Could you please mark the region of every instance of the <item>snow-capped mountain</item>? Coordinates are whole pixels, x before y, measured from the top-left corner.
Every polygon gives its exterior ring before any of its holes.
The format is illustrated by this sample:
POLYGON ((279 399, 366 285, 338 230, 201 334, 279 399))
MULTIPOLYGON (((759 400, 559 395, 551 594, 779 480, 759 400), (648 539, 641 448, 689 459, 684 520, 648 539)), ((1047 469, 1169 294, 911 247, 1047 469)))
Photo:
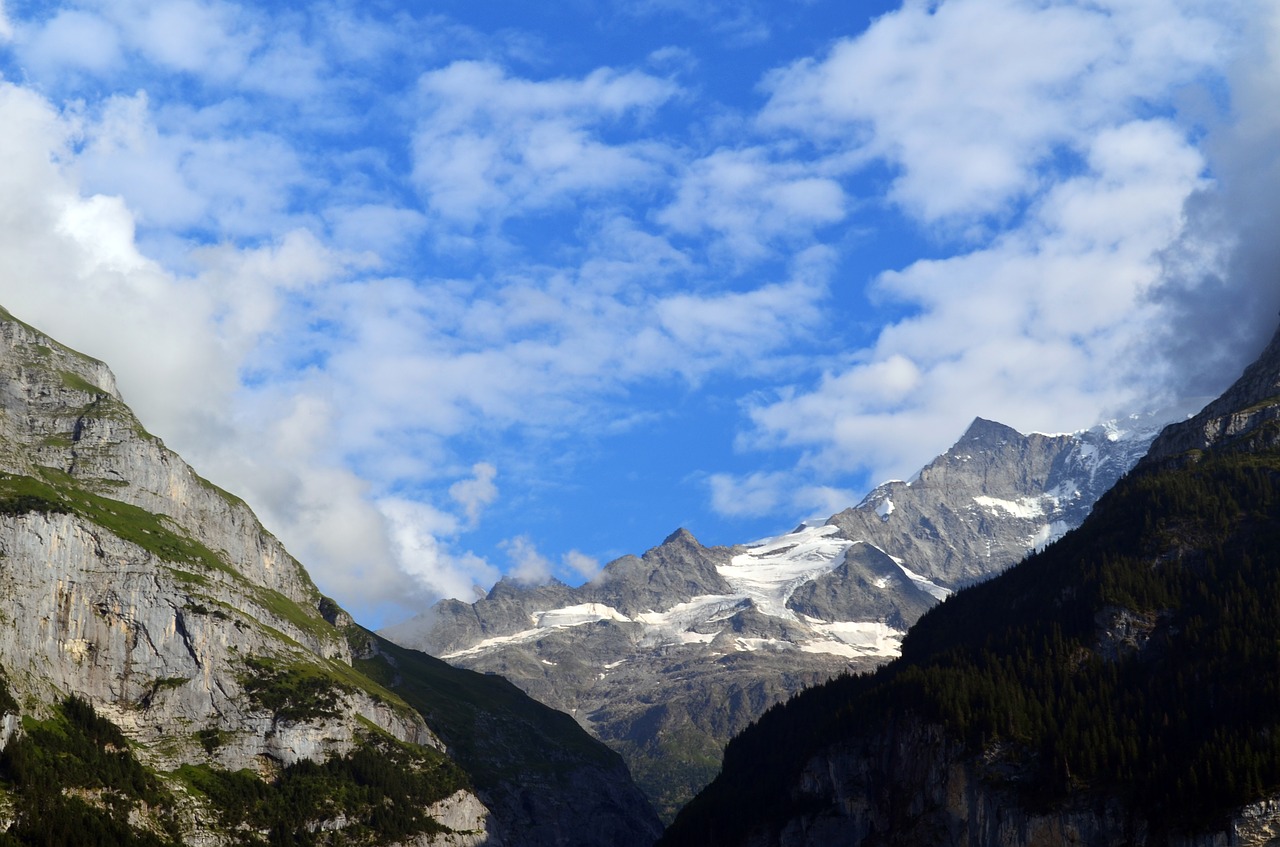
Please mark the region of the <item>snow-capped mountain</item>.
POLYGON ((573 714, 585 727, 625 755, 638 782, 663 812, 670 815, 716 772, 723 743, 771 705, 806 687, 846 671, 866 670, 898 654, 904 632, 923 612, 958 588, 997 573, 1080 523, 1096 499, 1138 460, 1161 427, 1151 415, 1066 435, 1023 434, 998 423, 976 419, 954 447, 924 467, 913 480, 888 482, 822 525, 807 524, 781 536, 730 547, 705 547, 682 529, 642 556, 617 559, 593 582, 577 587, 556 583, 530 587, 505 579, 475 604, 448 600, 382 634, 465 667, 502 674, 537 699, 573 714))

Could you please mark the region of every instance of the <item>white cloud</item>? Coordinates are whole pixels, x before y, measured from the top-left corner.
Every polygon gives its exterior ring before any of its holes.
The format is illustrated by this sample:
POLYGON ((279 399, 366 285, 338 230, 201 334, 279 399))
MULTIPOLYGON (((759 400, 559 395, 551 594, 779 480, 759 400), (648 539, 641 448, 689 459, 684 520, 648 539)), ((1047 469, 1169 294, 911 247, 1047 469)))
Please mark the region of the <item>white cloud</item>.
POLYGON ((160 2, 107 4, 121 24, 126 27, 135 46, 156 64, 169 70, 185 72, 225 80, 243 72, 256 38, 249 37, 237 20, 242 14, 242 7, 217 2, 211 3, 192 0, 162 0, 160 2))
POLYGON ((422 114, 414 140, 414 178, 432 212, 465 227, 560 203, 584 195, 609 191, 656 177, 666 153, 659 145, 641 142, 610 144, 596 134, 601 127, 652 111, 677 94, 677 88, 668 81, 641 73, 599 69, 582 78, 536 81, 508 77, 502 69, 490 63, 464 61, 424 74, 419 83, 422 114))
MULTIPOLYGON (((40 85, 85 99, 61 111, 24 87, 0 85, 0 301, 24 318, 111 364, 142 419, 207 474, 246 497, 327 588, 358 611, 432 592, 468 598, 500 569, 462 548, 494 504, 520 493, 525 469, 562 445, 660 415, 629 396, 755 380, 743 446, 804 452, 799 469, 707 477, 713 506, 725 515, 807 517, 847 506, 856 498, 827 482, 850 469, 902 476, 954 437, 975 413, 1027 427, 1062 429, 1129 401, 1164 374, 1159 355, 1135 358, 1172 301, 1202 316, 1214 285, 1228 292, 1213 325, 1231 333, 1231 307, 1267 302, 1241 293, 1275 267, 1275 61, 1263 50, 1234 80, 1240 119, 1209 134, 1218 194, 1202 180, 1203 161, 1172 110, 1175 93, 1222 59, 1224 24, 1202 21, 1184 0, 1073 3, 1060 0, 913 0, 823 55, 776 71, 763 85, 770 101, 758 121, 707 100, 696 84, 610 67, 533 80, 492 61, 459 61, 537 43, 523 34, 469 34, 453 23, 329 7, 317 15, 199 0, 89 0, 37 23, 0 16, 0 34, 40 85), (870 260, 853 254, 848 217, 882 200, 888 195, 931 233, 964 233, 965 249, 879 274, 870 298, 893 320, 866 348, 842 353, 870 260), (809 353, 826 354, 821 378, 809 353), (1147 375, 1116 363, 1151 364, 1147 375)), ((576 551, 544 557, 528 535, 505 548, 522 578, 594 573, 599 563, 576 551)), ((682 77, 710 72, 694 53, 660 49, 647 60, 682 77)), ((760 4, 739 20, 766 20, 760 4)), ((1251 327, 1272 315, 1251 307, 1251 327)))
POLYGON ((1152 293, 1152 302, 1162 310, 1163 322, 1152 326, 1150 359, 1167 369, 1172 382, 1186 395, 1207 397, 1216 395, 1238 376, 1276 330, 1276 314, 1280 305, 1280 241, 1276 237, 1280 224, 1280 117, 1273 105, 1280 96, 1280 9, 1273 4, 1244 4, 1251 14, 1243 30, 1243 42, 1228 73, 1230 104, 1224 115, 1209 107, 1197 115, 1210 128, 1202 145, 1208 156, 1215 183, 1192 198, 1186 209, 1188 221, 1181 238, 1162 255, 1164 270, 1160 286, 1152 293))
POLYGON ((949 0, 943 3, 910 0, 899 11, 882 16, 857 38, 840 40, 823 60, 804 59, 774 73, 764 84, 771 98, 760 119, 764 127, 801 133, 825 148, 849 157, 847 167, 883 159, 898 169, 888 196, 927 222, 1007 212, 1011 202, 1033 195, 1042 181, 1038 169, 1063 151, 1081 151, 1098 131, 1125 119, 1143 100, 1163 98, 1222 59, 1222 24, 1198 12, 1209 9, 1203 3, 1148 0, 1081 4, 1062 0, 949 0))
POLYGON ((709 475, 706 480, 710 495, 712 508, 720 515, 733 518, 754 518, 769 517, 779 522, 779 531, 784 531, 804 520, 812 518, 824 519, 855 504, 858 496, 848 489, 811 484, 812 473, 789 471, 756 472, 740 475, 720 473, 709 475), (784 526, 789 518, 792 523, 784 526))
POLYGON ((472 553, 455 554, 441 538, 455 534, 458 529, 456 518, 424 504, 401 500, 388 499, 380 502, 379 507, 390 523, 392 536, 398 561, 431 595, 471 600, 498 579, 499 571, 472 553))
POLYGON ((62 10, 37 30, 21 32, 19 47, 24 62, 38 74, 59 75, 64 69, 90 71, 101 73, 110 70, 122 61, 119 32, 99 15, 76 10, 62 10))
POLYGON ((472 468, 473 477, 453 483, 449 489, 449 495, 464 511, 468 522, 472 525, 476 524, 483 509, 494 502, 498 495, 498 489, 494 482, 498 471, 493 465, 486 463, 476 463, 472 468))
POLYGON ((147 225, 172 231, 206 228, 224 237, 259 238, 306 222, 291 209, 291 199, 299 189, 314 180, 296 151, 281 137, 260 131, 242 132, 214 112, 189 121, 190 115, 174 115, 172 130, 161 129, 145 93, 127 97, 112 97, 105 100, 99 120, 85 128, 89 136, 77 161, 83 177, 101 192, 127 194, 135 211, 147 225))
POLYGON ((535 544, 526 536, 519 536, 503 541, 502 546, 513 564, 507 572, 513 578, 528 585, 543 584, 551 580, 553 568, 551 561, 537 551, 535 544))
POLYGON ((946 259, 919 261, 899 272, 883 273, 875 286, 881 297, 907 305, 912 315, 883 328, 874 347, 860 353, 857 361, 827 373, 814 389, 799 389, 750 409, 756 430, 746 438, 751 446, 798 446, 809 451, 809 465, 827 474, 870 469, 875 479, 904 477, 946 446, 973 416, 993 417, 1020 429, 1057 431, 1094 424, 1100 413, 1132 410, 1162 387, 1142 351, 1158 315, 1146 303, 1162 272, 1157 254, 1181 234, 1183 205, 1202 185, 1203 160, 1176 128, 1164 121, 1138 121, 1100 132, 1087 153, 1088 172, 1055 185, 1035 204, 1024 227, 1007 233, 985 248, 946 259))
POLYGON ((846 198, 839 182, 815 174, 811 166, 801 163, 772 161, 764 148, 722 149, 694 162, 679 181, 674 202, 656 215, 658 222, 684 236, 713 233, 728 256, 740 260, 756 260, 771 254, 775 243, 809 239, 814 229, 840 221, 845 215, 846 198))
MULTIPOLYGON (((534 542, 527 536, 522 535, 505 540, 500 545, 511 561, 511 566, 507 571, 508 575, 527 585, 540 585, 549 582, 555 577, 556 565, 548 558, 539 552, 534 542)), ((602 567, 598 560, 577 550, 570 550, 561 556, 560 569, 571 579, 589 581, 600 575, 602 567)))
POLYGON ((570 550, 561 558, 564 566, 583 580, 590 581, 598 577, 602 572, 602 565, 598 559, 584 554, 577 550, 570 550))

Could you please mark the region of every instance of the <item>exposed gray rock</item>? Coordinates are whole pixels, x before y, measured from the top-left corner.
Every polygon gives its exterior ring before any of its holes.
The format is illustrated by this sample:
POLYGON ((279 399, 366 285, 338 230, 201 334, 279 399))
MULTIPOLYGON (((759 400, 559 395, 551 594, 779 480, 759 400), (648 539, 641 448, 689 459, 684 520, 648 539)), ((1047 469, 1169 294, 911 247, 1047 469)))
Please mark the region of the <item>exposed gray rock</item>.
POLYGON ((1071 435, 1022 434, 1007 426, 978 418, 953 447, 923 468, 912 482, 894 481, 879 486, 857 506, 830 518, 846 537, 872 544, 939 586, 954 590, 997 573, 1081 523, 1095 501, 1139 460, 1158 431, 1161 418, 1137 417, 1071 435))
POLYGON ((1152 463, 1166 461, 1217 445, 1256 449, 1280 446, 1280 333, 1279 331, 1261 355, 1223 395, 1213 401, 1189 420, 1172 424, 1163 431, 1152 445, 1145 461, 1152 463))
POLYGON ((937 601, 916 582, 909 578, 890 556, 871 544, 859 542, 846 551, 842 564, 827 574, 821 575, 797 588, 788 601, 787 606, 801 615, 829 621, 843 621, 858 620, 872 610, 894 629, 903 631, 937 601))

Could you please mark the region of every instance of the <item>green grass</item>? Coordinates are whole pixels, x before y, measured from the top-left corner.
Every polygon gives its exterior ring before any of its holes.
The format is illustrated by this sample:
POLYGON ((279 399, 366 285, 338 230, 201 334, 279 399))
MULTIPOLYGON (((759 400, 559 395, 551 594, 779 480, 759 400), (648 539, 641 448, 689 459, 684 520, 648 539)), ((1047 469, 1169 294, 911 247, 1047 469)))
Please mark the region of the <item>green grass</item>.
POLYGON ((239 676, 239 683, 252 705, 271 713, 277 721, 300 722, 339 716, 342 696, 351 692, 350 687, 336 679, 327 669, 312 662, 296 661, 292 662, 258 657, 244 657, 244 670, 239 676))
POLYGON ((238 574, 209 548, 171 528, 168 518, 147 511, 139 507, 103 496, 85 489, 69 474, 54 468, 40 468, 42 479, 0 472, 0 512, 10 514, 62 512, 75 514, 148 551, 164 561, 175 564, 193 564, 208 569, 238 574))
POLYGON ((68 389, 92 395, 104 395, 108 393, 98 386, 91 383, 79 375, 73 372, 65 370, 59 370, 58 373, 64 387, 68 389))

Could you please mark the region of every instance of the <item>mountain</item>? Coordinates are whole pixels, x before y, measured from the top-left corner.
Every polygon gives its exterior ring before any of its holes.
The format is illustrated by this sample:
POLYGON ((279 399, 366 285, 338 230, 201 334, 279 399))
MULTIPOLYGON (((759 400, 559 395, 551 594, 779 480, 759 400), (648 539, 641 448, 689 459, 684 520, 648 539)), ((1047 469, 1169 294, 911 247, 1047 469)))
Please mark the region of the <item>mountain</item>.
POLYGON ((74 352, 0 310, 0 803, 0 844, 243 844, 554 845, 649 844, 659 831, 658 818, 631 782, 621 758, 585 734, 572 719, 533 701, 503 680, 462 670, 390 643, 356 625, 334 602, 322 596, 303 569, 238 498, 208 483, 144 428, 122 400, 107 365, 74 352))
POLYGON ((732 547, 705 547, 683 529, 640 557, 627 556, 608 564, 598 579, 576 588, 557 583, 529 586, 506 578, 474 604, 447 599, 410 621, 382 630, 391 641, 427 651, 459 666, 502 675, 539 700, 567 712, 625 757, 637 781, 667 819, 716 774, 725 742, 771 706, 807 687, 851 671, 868 670, 897 655, 905 632, 925 611, 959 587, 1002 570, 1082 521, 1095 499, 1140 457, 1158 430, 1151 417, 1139 417, 1071 435, 1025 435, 998 423, 976 419, 955 446, 922 469, 915 480, 888 482, 822 525, 805 525, 786 535, 732 547))
POLYGON ((685 809, 664 836, 661 845, 872 845, 963 844, 979 847, 1032 844, 1171 845, 1274 845, 1280 830, 1280 521, 1280 334, 1225 395, 1192 419, 1166 427, 1139 465, 1099 501, 1081 527, 992 580, 960 592, 922 617, 904 640, 901 657, 873 673, 831 681, 773 709, 727 745, 721 774, 685 809))

